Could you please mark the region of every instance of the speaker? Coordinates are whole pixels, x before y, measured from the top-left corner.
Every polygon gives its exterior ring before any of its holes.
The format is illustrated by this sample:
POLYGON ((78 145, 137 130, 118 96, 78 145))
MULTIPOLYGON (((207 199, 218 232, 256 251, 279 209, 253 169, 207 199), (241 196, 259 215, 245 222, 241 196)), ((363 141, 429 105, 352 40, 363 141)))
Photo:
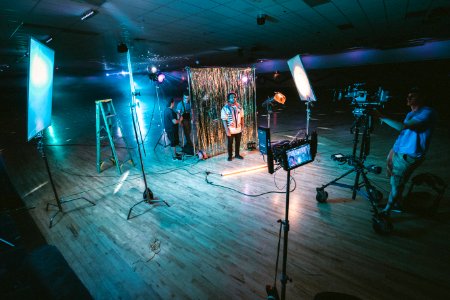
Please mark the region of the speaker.
POLYGON ((259 149, 261 153, 267 155, 269 151, 270 147, 270 128, 263 127, 259 126, 258 129, 258 133, 259 149))
POLYGON ((268 171, 271 174, 275 173, 274 172, 274 164, 273 159, 274 161, 273 153, 271 148, 270 129, 270 128, 263 127, 259 126, 258 129, 258 135, 259 149, 261 153, 267 155, 267 159, 268 171))

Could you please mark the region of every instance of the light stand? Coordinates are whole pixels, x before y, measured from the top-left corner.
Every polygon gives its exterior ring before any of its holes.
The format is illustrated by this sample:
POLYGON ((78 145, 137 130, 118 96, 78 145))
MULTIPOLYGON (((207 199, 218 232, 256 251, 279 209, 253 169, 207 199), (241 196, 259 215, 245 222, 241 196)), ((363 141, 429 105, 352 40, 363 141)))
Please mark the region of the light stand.
POLYGON ((270 114, 273 113, 272 108, 272 104, 274 101, 283 105, 285 104, 286 98, 283 94, 279 92, 275 92, 275 95, 272 97, 268 97, 262 104, 263 108, 264 106, 266 107, 267 115, 267 128, 270 128, 270 114))
POLYGON ((60 199, 56 189, 50 169, 49 165, 45 151, 45 146, 43 141, 44 139, 44 132, 42 131, 35 137, 38 139, 37 148, 41 155, 44 161, 48 175, 54 195, 55 196, 56 204, 51 203, 47 203, 46 207, 46 211, 48 211, 50 205, 59 208, 56 212, 50 219, 49 224, 49 228, 53 228, 53 221, 56 216, 61 212, 63 214, 65 213, 63 209, 62 204, 73 201, 78 200, 84 200, 88 202, 94 206, 97 204, 83 197, 73 199, 64 201, 60 199))
POLYGON ((136 137, 136 139, 137 145, 141 144, 145 156, 146 156, 146 152, 144 142, 142 135, 141 126, 140 128, 139 118, 137 118, 136 106, 137 102, 136 100, 136 96, 140 96, 140 93, 135 91, 134 81, 133 76, 131 64, 130 51, 127 51, 127 61, 129 77, 131 92, 132 96, 131 101, 131 105, 134 109, 135 110, 131 109, 133 122, 136 122, 137 126, 139 132, 140 140, 136 137), (134 115, 133 113, 134 110, 134 115))
POLYGON ((136 98, 135 98, 138 93, 135 92, 133 76, 131 65, 130 57, 130 53, 128 50, 127 54, 128 70, 129 70, 130 84, 132 98, 131 99, 130 109, 135 137, 137 145, 142 174, 144 182, 145 188, 143 195, 143 200, 142 200, 135 204, 130 208, 127 216, 127 220, 129 220, 132 211, 134 207, 144 202, 149 204, 153 204, 159 202, 164 202, 168 206, 170 205, 166 201, 162 200, 156 200, 153 198, 153 194, 147 184, 146 176, 142 156, 141 149, 141 145, 145 152, 143 140, 141 134, 141 139, 142 143, 139 142, 139 139, 137 127, 138 121, 136 109, 136 98))
POLYGON ((265 101, 266 103, 267 119, 267 128, 270 128, 270 124, 271 124, 270 120, 270 116, 273 111, 272 111, 271 107, 271 103, 273 100, 273 98, 269 98, 265 101))
POLYGON ((280 225, 278 245, 274 283, 273 287, 266 285, 266 290, 268 295, 267 299, 274 300, 280 300, 276 286, 276 281, 277 277, 279 256, 280 248, 280 243, 282 227, 284 229, 283 244, 282 270, 280 282, 281 282, 281 300, 285 300, 286 290, 286 285, 288 281, 292 282, 292 279, 287 276, 287 255, 288 243, 289 221, 288 217, 289 215, 289 206, 290 184, 290 170, 287 171, 286 198, 285 211, 285 221, 279 220, 280 225))
MULTIPOLYGON (((162 200, 156 200, 153 198, 153 194, 152 192, 148 187, 142 157, 141 151, 139 143, 137 145, 140 162, 145 188, 143 195, 143 200, 135 204, 130 208, 127 216, 127 220, 131 219, 130 218, 131 213, 134 207, 142 203, 154 204, 155 203, 162 202, 166 204, 168 206, 170 206, 166 201, 162 200)), ((135 108, 132 104, 130 107, 131 110, 132 120, 136 140, 138 141, 138 134, 136 126, 135 117, 135 108)))
POLYGON ((160 99, 158 91, 159 88, 155 81, 154 86, 155 84, 155 91, 157 99, 159 112, 160 116, 160 123, 163 128, 162 132, 157 142, 154 147, 154 151, 156 151, 157 146, 159 145, 163 146, 163 148, 169 147, 170 145, 171 144, 167 142, 167 133, 166 133, 162 115, 161 107, 160 103, 160 99))
POLYGON ((311 117, 311 108, 310 110, 311 101, 309 100, 307 100, 305 104, 306 106, 306 121, 307 119, 306 126, 306 135, 309 135, 309 125, 311 117))

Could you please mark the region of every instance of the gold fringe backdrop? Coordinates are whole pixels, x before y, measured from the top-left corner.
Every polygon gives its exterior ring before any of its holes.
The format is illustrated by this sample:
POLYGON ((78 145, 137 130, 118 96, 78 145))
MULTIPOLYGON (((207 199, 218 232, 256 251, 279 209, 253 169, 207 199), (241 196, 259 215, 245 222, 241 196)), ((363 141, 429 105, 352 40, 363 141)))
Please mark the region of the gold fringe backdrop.
POLYGON ((238 94, 238 103, 244 108, 244 125, 241 143, 241 148, 245 147, 249 141, 256 141, 257 132, 256 115, 256 95, 255 72, 255 68, 231 68, 215 67, 213 68, 194 68, 188 69, 189 82, 191 94, 191 101, 195 116, 194 121, 197 135, 198 149, 206 150, 210 156, 214 156, 226 152, 227 147, 226 134, 222 124, 220 113, 223 106, 227 103, 226 96, 231 90, 238 94), (247 76, 247 81, 242 79, 247 76))

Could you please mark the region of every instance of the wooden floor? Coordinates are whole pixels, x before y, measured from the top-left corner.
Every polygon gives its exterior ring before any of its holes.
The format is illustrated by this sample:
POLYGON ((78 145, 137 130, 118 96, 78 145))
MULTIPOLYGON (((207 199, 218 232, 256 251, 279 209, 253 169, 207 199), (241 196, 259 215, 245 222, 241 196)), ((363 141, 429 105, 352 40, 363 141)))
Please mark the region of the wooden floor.
MULTIPOLYGON (((266 168, 228 176, 220 174, 265 164, 258 151, 243 151, 244 160, 227 162, 224 155, 200 161, 194 156, 175 163, 170 158, 169 148, 158 147, 152 151, 161 129, 154 125, 146 142, 147 155, 144 160, 148 183, 155 196, 169 204, 139 204, 133 211, 131 220, 127 220, 128 209, 143 198, 144 184, 138 166, 124 165, 121 177, 112 165, 100 174, 96 172, 93 112, 91 107, 76 119, 60 108, 53 135, 48 137, 47 155, 59 194, 65 201, 82 197, 96 203, 94 207, 82 199, 63 204, 65 213, 57 215, 53 228, 49 229, 49 219, 56 210, 46 211, 46 203, 56 203, 42 159, 32 145, 5 148, 3 152, 10 177, 48 243, 56 245, 95 299, 266 299, 265 284, 273 284, 279 228, 278 220, 284 218, 286 173, 281 170, 270 176, 266 168)), ((287 284, 287 299, 311 299, 319 292, 330 291, 346 293, 365 299, 448 299, 450 292, 450 208, 448 190, 436 215, 431 217, 410 213, 393 215, 394 231, 391 236, 380 236, 372 230, 370 206, 367 201, 359 197, 352 201, 350 191, 336 187, 328 187, 329 201, 321 205, 315 200, 316 188, 348 170, 349 166, 341 166, 330 160, 330 154, 340 152, 346 154, 351 152, 353 136, 348 132, 353 117, 347 112, 314 110, 311 126, 319 132, 319 152, 315 162, 295 170, 291 186, 289 218, 290 223, 287 272, 292 281, 287 284)), ((449 136, 447 127, 440 125, 436 132, 429 157, 420 172, 430 171, 449 182, 449 136)), ((385 157, 396 136, 395 131, 378 125, 372 136, 372 152, 367 162, 383 165, 385 157)), ((304 114, 288 118, 280 115, 272 130, 273 140, 294 137, 298 128, 304 127, 304 114)), ((386 197, 389 189, 384 173, 369 176, 386 197)), ((342 182, 352 183, 354 177, 350 177, 342 182)), ((147 127, 144 120, 144 135, 147 127)))

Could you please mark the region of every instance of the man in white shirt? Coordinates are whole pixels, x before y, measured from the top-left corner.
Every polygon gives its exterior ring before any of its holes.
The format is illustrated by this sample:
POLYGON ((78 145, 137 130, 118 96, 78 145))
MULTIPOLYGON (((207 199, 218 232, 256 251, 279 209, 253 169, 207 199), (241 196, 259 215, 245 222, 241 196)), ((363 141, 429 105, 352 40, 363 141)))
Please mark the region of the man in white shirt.
POLYGON ((240 105, 236 102, 237 98, 237 94, 235 92, 231 92, 227 94, 227 104, 222 108, 221 112, 221 116, 222 122, 226 132, 227 138, 228 161, 232 161, 233 138, 235 141, 235 158, 240 159, 244 158, 239 154, 242 131, 244 124, 244 111, 240 105))

